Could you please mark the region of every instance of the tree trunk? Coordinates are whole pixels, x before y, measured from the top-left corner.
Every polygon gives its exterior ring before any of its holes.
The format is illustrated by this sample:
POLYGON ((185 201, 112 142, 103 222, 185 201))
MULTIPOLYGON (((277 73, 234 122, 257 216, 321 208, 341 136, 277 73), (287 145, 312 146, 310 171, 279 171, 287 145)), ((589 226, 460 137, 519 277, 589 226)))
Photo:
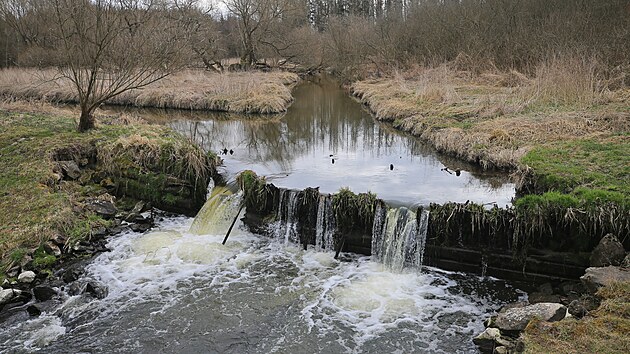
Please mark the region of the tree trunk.
POLYGON ((92 110, 87 109, 82 107, 81 112, 78 128, 79 132, 85 132, 94 128, 95 126, 95 122, 94 118, 92 114, 92 110))

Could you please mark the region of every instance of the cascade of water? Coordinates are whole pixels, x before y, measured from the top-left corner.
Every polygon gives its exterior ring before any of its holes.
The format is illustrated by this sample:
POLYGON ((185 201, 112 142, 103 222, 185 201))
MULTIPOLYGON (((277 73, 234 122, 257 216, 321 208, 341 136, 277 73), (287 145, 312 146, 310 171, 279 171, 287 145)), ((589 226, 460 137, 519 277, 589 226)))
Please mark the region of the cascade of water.
POLYGON ((213 188, 210 196, 195 218, 190 228, 190 232, 194 234, 225 234, 239 211, 242 203, 242 192, 234 194, 227 187, 217 186, 213 188))
POLYGON ((286 220, 285 244, 289 244, 289 242, 295 243, 298 239, 297 230, 297 221, 296 214, 298 195, 297 191, 289 190, 288 193, 287 209, 286 220))
POLYGON ((425 245, 429 213, 425 210, 421 211, 419 221, 415 212, 403 207, 386 210, 387 209, 377 206, 373 225, 372 244, 372 255, 375 260, 384 264, 389 268, 395 271, 400 271, 406 266, 416 268, 420 268, 422 264, 425 245))
POLYGON ((322 195, 319 199, 317 215, 316 230, 316 248, 323 250, 330 251, 334 250, 334 241, 335 227, 336 229, 334 214, 332 208, 332 197, 328 195, 322 195))
POLYGON ((376 206, 375 214, 373 223, 372 234, 371 247, 371 251, 373 259, 379 261, 382 259, 383 239, 383 230, 387 209, 382 207, 380 203, 376 206))

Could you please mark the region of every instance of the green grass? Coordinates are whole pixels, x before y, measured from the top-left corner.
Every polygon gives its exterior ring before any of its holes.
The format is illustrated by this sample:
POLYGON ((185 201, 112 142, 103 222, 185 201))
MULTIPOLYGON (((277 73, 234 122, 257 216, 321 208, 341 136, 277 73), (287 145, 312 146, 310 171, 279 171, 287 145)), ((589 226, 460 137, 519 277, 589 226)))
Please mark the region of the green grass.
MULTIPOLYGON (((610 201, 617 203, 627 203, 630 197, 630 134, 620 134, 597 140, 586 139, 558 142, 534 148, 523 158, 522 162, 534 170, 539 188, 543 190, 554 191, 570 194, 574 198, 571 202, 567 198, 559 202, 564 203, 610 201)), ((548 195, 548 197, 559 199, 558 195, 548 195)))
POLYGON ((72 242, 91 237, 91 229, 107 225, 105 221, 95 216, 76 209, 87 196, 99 195, 106 190, 89 181, 89 176, 82 176, 81 180, 87 184, 83 186, 78 182, 68 181, 58 182, 53 170, 54 166, 53 155, 61 149, 79 154, 87 149, 97 147, 99 159, 108 158, 115 163, 108 165, 111 169, 121 168, 114 158, 133 155, 129 148, 138 148, 141 161, 131 160, 129 165, 143 169, 152 160, 158 160, 160 167, 168 168, 168 173, 175 169, 185 176, 198 175, 200 169, 207 173, 207 161, 217 162, 214 156, 209 156, 176 133, 165 127, 142 125, 116 125, 102 124, 96 129, 87 133, 78 133, 74 117, 35 113, 6 111, 0 110, 0 187, 0 265, 0 269, 5 269, 12 264, 16 264, 28 253, 36 249, 44 242, 57 233, 67 234, 72 242), (154 151, 143 149, 145 145, 158 148, 154 151))

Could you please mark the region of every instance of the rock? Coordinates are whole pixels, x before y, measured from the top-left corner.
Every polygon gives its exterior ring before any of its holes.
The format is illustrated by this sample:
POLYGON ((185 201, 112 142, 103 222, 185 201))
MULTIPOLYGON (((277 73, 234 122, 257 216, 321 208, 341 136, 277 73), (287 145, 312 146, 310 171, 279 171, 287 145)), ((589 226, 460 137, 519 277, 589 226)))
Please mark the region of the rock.
POLYGON ((134 232, 144 232, 151 228, 151 225, 147 224, 131 224, 130 227, 134 232))
POLYGON ((83 270, 81 266, 76 264, 72 266, 71 266, 64 271, 62 276, 62 280, 67 283, 68 283, 72 282, 76 280, 83 274, 83 270))
POLYGON ((510 303, 503 306, 501 308, 499 312, 499 313, 503 313, 510 309, 517 308, 521 308, 525 307, 529 305, 527 302, 516 302, 514 303, 510 303))
POLYGON ((536 304, 527 306, 520 308, 515 308, 509 309, 502 313, 498 314, 494 324, 496 327, 503 331, 520 331, 524 330, 528 323, 535 317, 547 322, 559 321, 566 317, 567 309, 564 305, 556 303, 538 303, 536 304))
POLYGON ((590 267, 604 267, 612 265, 617 266, 622 263, 626 254, 623 246, 613 234, 608 234, 601 239, 599 243, 591 253, 590 262, 590 267))
POLYGON ((0 306, 2 306, 9 303, 18 296, 21 292, 21 290, 13 289, 2 289, 4 290, 0 290, 0 306))
POLYGON ((595 294, 599 288, 615 282, 625 282, 630 281, 630 270, 618 267, 609 266, 607 267, 593 267, 587 268, 584 276, 580 277, 580 279, 585 286, 591 293, 595 294))
POLYGON ((625 257, 623 261, 622 262, 621 267, 624 268, 630 268, 630 251, 625 257))
POLYGON ((33 294, 35 298, 39 301, 45 301, 49 300, 55 296, 56 294, 57 296, 57 291, 54 289, 50 287, 46 286, 38 286, 34 288, 33 289, 33 294))
POLYGON ((496 341, 501 338, 501 333, 499 329, 495 328, 488 328, 483 332, 481 333, 473 339, 473 343, 477 345, 482 352, 492 353, 494 349, 497 345, 496 346, 496 341))
POLYGON ((73 161, 59 161, 58 164, 60 168, 64 175, 70 179, 75 180, 79 178, 81 174, 81 172, 78 165, 73 161))
POLYGON ((508 348, 504 346, 499 346, 494 349, 494 353, 497 354, 508 354, 508 348))
POLYGON ((106 297, 108 293, 107 287, 93 282, 88 282, 85 287, 85 289, 83 292, 91 295, 99 299, 102 299, 106 297))
POLYGON ((113 218, 116 214, 118 210, 117 209, 112 202, 103 200, 95 199, 96 200, 91 200, 87 202, 85 207, 89 210, 104 218, 105 219, 109 219, 113 218))
POLYGON ((146 210, 145 209, 146 203, 142 201, 136 203, 132 210, 131 209, 130 214, 139 214, 146 210))
POLYGON ((39 316, 41 313, 41 311, 37 306, 33 305, 29 305, 26 310, 30 316, 35 317, 39 316))
POLYGON ((528 299, 530 303, 530 304, 543 303, 560 303, 561 299, 559 295, 550 294, 539 292, 535 292, 528 295, 528 299))
POLYGON ((36 274, 32 271, 26 271, 19 274, 18 278, 18 282, 28 284, 26 283, 31 283, 35 280, 36 276, 36 274))
POLYGON ((60 234, 54 234, 50 239, 50 241, 59 246, 64 246, 67 240, 67 239, 64 235, 60 234))
POLYGON ((53 242, 49 241, 50 242, 46 242, 43 246, 46 253, 54 255, 56 257, 60 257, 62 253, 60 248, 53 242))

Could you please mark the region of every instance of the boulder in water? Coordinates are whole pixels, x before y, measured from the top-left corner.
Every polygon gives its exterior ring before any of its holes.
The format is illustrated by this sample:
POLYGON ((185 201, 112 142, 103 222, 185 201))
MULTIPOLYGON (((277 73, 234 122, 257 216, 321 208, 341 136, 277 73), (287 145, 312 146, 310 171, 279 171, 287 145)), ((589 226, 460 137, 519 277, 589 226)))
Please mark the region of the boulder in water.
POLYGON ((608 234, 602 238, 599 243, 591 253, 590 262, 591 267, 604 267, 612 265, 617 266, 622 263, 626 254, 624 247, 613 234, 608 234))
POLYGON ((45 301, 49 300, 56 295, 57 295, 57 291, 54 289, 48 286, 38 286, 34 288, 33 289, 33 293, 35 298, 39 301, 45 301))
POLYGON ((565 318, 567 312, 567 308, 564 305, 556 303, 539 303, 519 308, 512 308, 498 314, 496 319, 493 324, 502 331, 523 331, 530 321, 535 317, 547 322, 559 321, 565 318))

